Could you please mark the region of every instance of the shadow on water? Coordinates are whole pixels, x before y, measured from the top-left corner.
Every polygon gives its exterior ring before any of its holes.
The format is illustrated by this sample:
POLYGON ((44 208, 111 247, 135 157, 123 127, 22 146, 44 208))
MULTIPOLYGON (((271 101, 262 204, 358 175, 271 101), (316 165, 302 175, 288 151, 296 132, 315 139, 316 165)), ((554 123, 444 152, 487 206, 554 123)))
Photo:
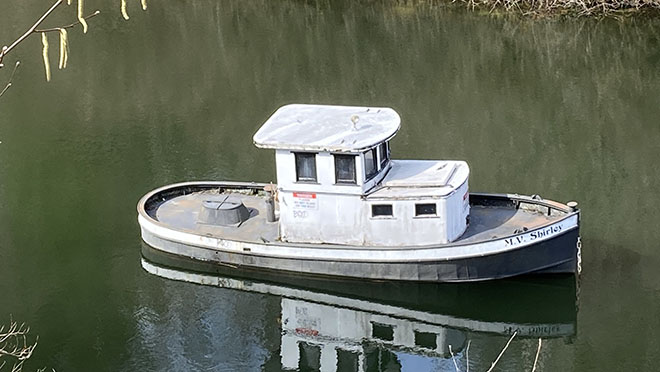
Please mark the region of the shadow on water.
POLYGON ((482 283, 460 284, 406 283, 304 278, 260 271, 247 271, 190 260, 159 252, 142 243, 142 268, 149 273, 163 278, 232 290, 235 295, 245 292, 280 297, 281 312, 278 322, 281 329, 279 355, 271 355, 268 365, 286 369, 358 371, 369 370, 390 370, 381 365, 385 357, 401 369, 411 357, 434 363, 453 363, 452 352, 462 365, 467 363, 467 345, 471 343, 473 352, 470 364, 479 362, 479 337, 511 337, 515 333, 518 340, 535 339, 562 339, 569 343, 576 334, 576 283, 574 277, 531 277, 482 283))

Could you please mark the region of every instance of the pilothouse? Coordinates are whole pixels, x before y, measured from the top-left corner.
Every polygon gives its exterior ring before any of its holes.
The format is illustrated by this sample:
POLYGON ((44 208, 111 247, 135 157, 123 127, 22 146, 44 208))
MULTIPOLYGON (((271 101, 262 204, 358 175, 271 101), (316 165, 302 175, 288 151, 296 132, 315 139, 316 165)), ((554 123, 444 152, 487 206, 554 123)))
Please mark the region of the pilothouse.
POLYGON ((389 142, 400 129, 400 117, 393 109, 384 108, 345 107, 295 104, 282 107, 273 114, 253 137, 256 147, 275 149, 279 209, 280 239, 287 242, 398 246, 444 244, 455 240, 465 232, 469 215, 468 188, 469 167, 464 161, 391 160, 389 142))

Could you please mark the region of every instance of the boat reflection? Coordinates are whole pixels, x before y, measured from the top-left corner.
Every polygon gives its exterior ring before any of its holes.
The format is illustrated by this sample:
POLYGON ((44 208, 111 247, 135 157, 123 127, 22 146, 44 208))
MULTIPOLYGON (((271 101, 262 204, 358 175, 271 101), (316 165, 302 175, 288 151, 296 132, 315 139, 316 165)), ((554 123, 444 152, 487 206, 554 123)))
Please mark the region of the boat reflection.
MULTIPOLYGON (((352 371, 367 371, 400 370, 405 362, 417 358, 434 361, 434 365, 445 364, 448 370, 454 370, 454 362, 468 363, 467 355, 469 340, 482 335, 512 336, 515 332, 517 338, 563 338, 570 341, 576 332, 576 281, 557 278, 530 278, 474 284, 428 285, 421 283, 408 283, 336 281, 284 276, 260 272, 249 273, 241 271, 245 277, 228 277, 219 266, 184 260, 155 252, 147 246, 143 246, 142 267, 149 273, 169 279, 235 290, 279 296, 281 300, 281 322, 280 364, 284 370, 352 371)), ((233 273, 240 271, 233 268, 226 268, 233 273)))

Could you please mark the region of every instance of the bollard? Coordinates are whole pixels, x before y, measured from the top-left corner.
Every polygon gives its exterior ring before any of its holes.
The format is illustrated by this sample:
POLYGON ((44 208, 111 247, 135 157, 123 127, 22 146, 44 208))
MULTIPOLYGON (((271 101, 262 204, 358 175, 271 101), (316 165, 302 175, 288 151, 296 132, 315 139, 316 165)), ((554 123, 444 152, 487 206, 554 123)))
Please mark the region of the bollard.
POLYGON ((266 200, 266 209, 267 221, 270 222, 274 222, 276 221, 275 214, 275 210, 273 194, 268 192, 268 196, 266 200))
POLYGON ((276 222, 275 209, 275 205, 274 196, 276 189, 276 185, 270 184, 265 186, 264 189, 267 193, 266 204, 266 214, 267 222, 276 222))

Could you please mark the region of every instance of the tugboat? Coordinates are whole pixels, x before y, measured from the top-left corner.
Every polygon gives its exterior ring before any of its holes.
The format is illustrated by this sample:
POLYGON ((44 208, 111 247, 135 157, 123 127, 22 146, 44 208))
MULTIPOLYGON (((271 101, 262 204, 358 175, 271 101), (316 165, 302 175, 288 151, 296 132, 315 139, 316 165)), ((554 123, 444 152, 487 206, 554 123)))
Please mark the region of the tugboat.
POLYGON ((532 196, 468 192, 469 166, 463 161, 429 160, 396 160, 390 158, 390 141, 400 129, 400 116, 391 108, 293 104, 281 107, 266 121, 253 137, 256 147, 275 150, 277 183, 210 181, 177 183, 151 191, 138 202, 138 217, 143 241, 158 251, 241 270, 271 270, 305 275, 377 280, 440 282, 481 281, 534 273, 577 274, 580 266, 579 211, 575 202, 564 204, 532 196))

